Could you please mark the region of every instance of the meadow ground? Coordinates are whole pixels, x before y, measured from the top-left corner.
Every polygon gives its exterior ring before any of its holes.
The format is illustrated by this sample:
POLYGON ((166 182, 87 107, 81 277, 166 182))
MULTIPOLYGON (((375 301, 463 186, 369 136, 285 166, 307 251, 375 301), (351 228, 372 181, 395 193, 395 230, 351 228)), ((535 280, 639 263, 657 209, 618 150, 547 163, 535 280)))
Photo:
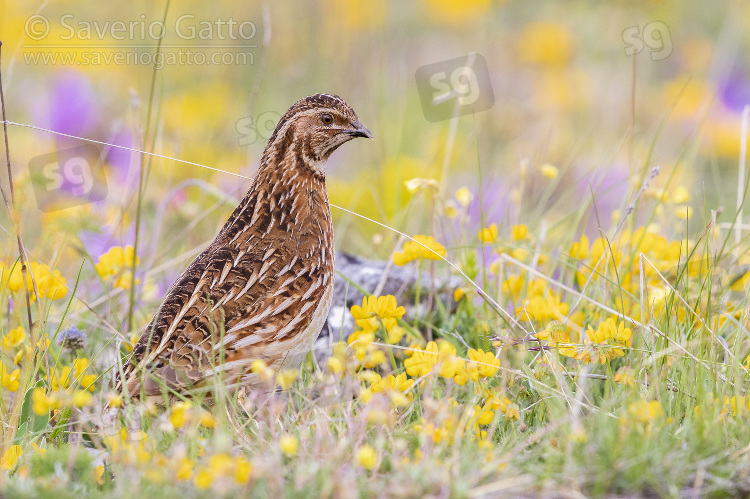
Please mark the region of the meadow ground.
POLYGON ((750 301, 750 225, 742 219, 749 178, 745 165, 750 98, 750 4, 739 2, 544 2, 424 0, 413 2, 323 0, 312 2, 125 3, 105 8, 73 0, 30 2, 0 1, 1 58, 10 166, 3 167, 0 254, 0 494, 10 497, 385 496, 437 497, 730 496, 750 494, 750 301), (347 311, 357 326, 294 370, 273 372, 260 361, 253 366, 269 389, 231 394, 219 378, 211 381, 212 404, 202 404, 201 394, 161 407, 134 403, 109 389, 112 378, 175 278, 214 236, 247 189, 266 141, 281 114, 294 100, 316 92, 340 93, 377 138, 354 143, 333 154, 326 171, 338 249, 459 283, 445 294, 423 285, 394 297, 371 295, 347 311), (106 404, 122 409, 116 422, 97 428, 106 404), (18 246, 25 247, 30 273, 22 274, 18 246))

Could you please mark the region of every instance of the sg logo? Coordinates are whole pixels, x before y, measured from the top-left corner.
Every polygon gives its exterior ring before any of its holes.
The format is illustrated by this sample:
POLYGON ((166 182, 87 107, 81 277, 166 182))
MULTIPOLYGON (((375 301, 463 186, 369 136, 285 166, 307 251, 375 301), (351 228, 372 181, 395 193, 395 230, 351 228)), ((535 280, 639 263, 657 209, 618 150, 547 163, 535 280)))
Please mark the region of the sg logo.
POLYGON ((630 56, 641 53, 646 46, 649 50, 652 61, 664 60, 671 55, 673 51, 673 45, 669 28, 663 21, 653 21, 643 26, 642 33, 639 26, 632 26, 625 29, 622 33, 622 39, 625 44, 625 55, 630 56))
POLYGON ((29 164, 29 168, 36 198, 40 211, 49 212, 104 200, 108 191, 102 163, 101 151, 95 145, 87 144, 46 154, 32 158, 29 164))
POLYGON ((488 110, 494 105, 494 94, 486 61, 484 57, 474 53, 467 56, 431 64, 418 68, 415 76, 422 106, 425 117, 428 121, 434 122, 449 119, 453 117, 488 110))
POLYGON ((240 147, 246 146, 255 143, 259 137, 264 141, 269 139, 281 117, 276 111, 268 111, 258 115, 255 120, 249 116, 241 118, 236 122, 235 127, 238 137, 238 143, 240 147))

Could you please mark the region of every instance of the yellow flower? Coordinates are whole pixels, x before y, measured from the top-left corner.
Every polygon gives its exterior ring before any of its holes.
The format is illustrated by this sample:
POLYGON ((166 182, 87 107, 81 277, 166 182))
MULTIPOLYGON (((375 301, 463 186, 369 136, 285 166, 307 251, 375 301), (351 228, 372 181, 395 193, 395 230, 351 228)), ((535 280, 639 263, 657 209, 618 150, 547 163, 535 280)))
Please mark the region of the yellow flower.
POLYGON ((429 259, 438 260, 445 257, 446 253, 445 247, 439 243, 431 236, 415 235, 412 241, 405 242, 402 251, 394 253, 393 258, 393 262, 397 265, 404 265, 414 260, 421 259, 429 259))
POLYGON ((469 359, 477 363, 473 365, 477 367, 479 375, 483 377, 492 377, 497 373, 500 367, 500 360, 496 358, 491 352, 485 352, 481 349, 475 350, 471 348, 468 352, 469 359))
POLYGON ((430 341, 423 350, 418 348, 415 349, 410 357, 403 362, 406 369, 406 373, 410 376, 419 377, 426 375, 432 372, 432 369, 438 361, 438 346, 434 341, 430 341))
MULTIPOLYGON (((63 298, 67 293, 66 279, 57 270, 53 271, 46 265, 36 262, 29 262, 27 269, 28 273, 27 278, 27 288, 31 295, 31 299, 35 299, 34 290, 34 284, 36 284, 36 288, 40 297, 45 297, 55 300, 63 298)), ((21 264, 16 264, 10 268, 7 268, 0 262, 0 282, 8 287, 9 291, 16 292, 22 290, 24 281, 23 276, 21 264)))
POLYGON ((95 480, 98 485, 103 485, 104 481, 104 475, 105 469, 103 465, 99 465, 94 468, 93 472, 95 480))
POLYGON ((3 388, 7 388, 9 391, 14 392, 18 390, 19 384, 20 373, 20 369, 15 369, 9 374, 6 369, 4 362, 1 367, 0 374, 0 383, 3 388))
POLYGON ((497 224, 493 224, 488 227, 481 229, 478 234, 478 238, 480 242, 486 244, 490 244, 494 242, 497 238, 498 232, 497 224))
MULTIPOLYGON (((112 247, 104 254, 100 256, 98 262, 95 266, 96 271, 105 279, 112 277, 117 276, 114 286, 124 289, 129 289, 132 279, 131 271, 133 263, 134 247, 129 245, 124 248, 119 246, 112 247)), ((137 256, 134 264, 138 265, 140 261, 137 256)))
POLYGON ((683 186, 678 186, 675 190, 670 197, 670 202, 674 204, 687 204, 690 200, 690 196, 688 190, 683 186))
POLYGON ((688 206, 679 206, 674 209, 674 213, 676 217, 683 220, 688 219, 693 217, 693 211, 692 207, 688 206))
POLYGON ((177 480, 188 480, 192 477, 193 467, 193 462, 188 458, 181 458, 177 464, 177 468, 175 476, 177 480))
POLYGON ((370 393, 388 392, 393 404, 397 406, 401 406, 405 405, 413 398, 413 394, 409 392, 408 396, 404 396, 404 393, 411 388, 414 382, 408 378, 406 373, 402 373, 397 376, 391 375, 384 378, 374 381, 368 389, 370 393))
POLYGON ((453 379, 460 375, 463 371, 465 366, 465 360, 456 357, 456 349, 448 342, 443 341, 439 343, 438 358, 438 362, 440 366, 440 370, 439 375, 447 379, 453 379))
POLYGON ((87 389, 90 391, 94 391, 94 384, 98 376, 94 374, 84 374, 88 368, 89 362, 87 358, 80 358, 75 361, 73 367, 75 375, 75 379, 80 380, 80 384, 83 389, 87 389))
POLYGON ((528 235, 528 226, 521 224, 519 225, 515 225, 511 227, 511 238, 515 241, 520 241, 526 239, 528 235))
POLYGON ((406 332, 405 328, 399 326, 395 326, 388 331, 387 336, 387 342, 390 344, 397 344, 402 339, 406 332))
POLYGON ((589 253, 589 242, 587 236, 583 235, 580 240, 573 243, 571 247, 570 254, 571 258, 578 260, 582 260, 587 258, 589 253))
POLYGON ((661 404, 658 400, 650 401, 640 400, 637 402, 629 405, 627 411, 627 417, 622 420, 624 424, 632 423, 639 432, 649 434, 653 428, 661 423, 665 415, 664 410, 661 404))
POLYGON ((231 474, 234 465, 233 460, 227 453, 218 453, 213 455, 209 459, 209 469, 213 477, 223 476, 227 476, 231 474))
POLYGON ((553 319, 560 320, 566 316, 569 308, 567 303, 562 302, 559 295, 553 294, 551 290, 547 289, 540 294, 532 294, 530 290, 529 297, 522 307, 518 311, 518 317, 522 320, 533 320, 543 322, 553 319))
POLYGON ((260 360, 254 360, 251 364, 251 372, 255 374, 265 383, 269 383, 273 380, 274 376, 274 372, 264 361, 260 360))
POLYGON ((67 388, 75 381, 79 381, 82 388, 90 391, 94 391, 94 386, 97 376, 93 374, 84 374, 88 366, 88 360, 84 358, 75 360, 73 368, 66 366, 61 369, 59 373, 54 369, 51 370, 51 388, 56 391, 67 388))
POLYGON ((212 473, 209 470, 205 469, 198 472, 195 477, 194 482, 197 488, 202 489, 206 489, 210 487, 213 481, 212 473))
POLYGON ((455 218, 458 214, 456 203, 452 200, 447 200, 444 204, 443 208, 443 212, 447 217, 451 218, 455 218))
POLYGON ((178 402, 172 407, 172 411, 169 419, 171 423, 174 428, 181 428, 189 419, 189 415, 191 408, 190 404, 186 402, 178 402))
POLYGON ((0 461, 0 467, 4 470, 9 470, 13 469, 16 465, 19 459, 23 454, 23 448, 19 445, 11 445, 4 453, 0 461))
POLYGON ((198 421, 200 425, 206 428, 214 428, 216 424, 216 420, 214 416, 209 412, 204 410, 200 412, 198 421))
POLYGON ((569 30, 563 24, 548 22, 550 23, 532 23, 525 27, 520 36, 519 43, 519 56, 522 62, 531 63, 550 67, 566 65, 571 57, 573 40, 569 30))
POLYGON ((123 400, 122 396, 120 394, 114 393, 109 393, 107 396, 107 402, 110 406, 114 408, 118 408, 122 406, 123 400))
POLYGON ((293 369, 284 369, 278 373, 276 381, 279 386, 284 390, 290 388, 292 384, 297 378, 297 370, 293 369))
POLYGON ((80 408, 90 404, 93 399, 93 397, 89 391, 79 390, 80 391, 75 391, 72 397, 71 402, 72 406, 80 408))
POLYGON ((355 459, 358 465, 368 470, 373 470, 377 463, 377 454, 375 450, 370 445, 364 444, 356 451, 355 459))
POLYGON ((428 8, 427 12, 430 18, 438 22, 448 25, 462 28, 467 26, 471 26, 473 21, 479 20, 482 16, 486 15, 491 6, 491 0, 473 0, 470 2, 459 0, 422 0, 423 4, 428 8))
POLYGON ((540 170, 543 176, 551 180, 557 178, 559 174, 558 168, 551 164, 546 163, 541 166, 540 170))
POLYGON ((37 282, 37 289, 41 297, 46 297, 55 300, 65 297, 68 291, 65 278, 61 276, 59 270, 51 271, 46 265, 38 264, 34 276, 37 282))
POLYGON ((10 330, 7 334, 3 336, 2 341, 2 349, 12 349, 19 345, 26 339, 26 335, 25 331, 23 327, 17 327, 17 328, 10 330))
POLYGON ((331 357, 327 359, 326 364, 329 370, 333 373, 339 374, 339 373, 343 372, 343 366, 342 361, 335 357, 331 357))
POLYGON ((470 204, 473 199, 473 195, 467 187, 461 187, 456 191, 455 196, 456 199, 461 206, 466 207, 470 204))
POLYGON ((45 335, 44 333, 43 338, 37 341, 37 347, 41 350, 47 349, 51 345, 51 341, 46 333, 45 335))
POLYGON ((379 327, 378 317, 382 322, 388 332, 397 325, 397 319, 401 318, 405 313, 405 308, 397 304, 395 297, 391 295, 377 297, 371 296, 363 297, 362 306, 357 305, 351 306, 351 313, 357 324, 361 328, 365 331, 376 331, 379 327))
POLYGON ((235 482, 241 485, 246 483, 250 480, 252 471, 252 464, 245 459, 246 458, 240 456, 236 459, 234 476, 235 482))
POLYGON ((48 413, 52 410, 57 408, 51 399, 46 396, 44 389, 40 388, 35 388, 32 393, 33 411, 38 415, 43 415, 48 413))
POLYGON ((487 425, 491 423, 494 417, 494 413, 489 409, 485 406, 484 408, 478 405, 475 408, 475 420, 477 424, 482 425, 487 425))
POLYGON ((290 456, 295 456, 297 453, 299 444, 298 439, 294 436, 289 434, 285 434, 280 437, 279 442, 279 446, 281 450, 285 455, 290 456))
POLYGON ((635 386, 634 372, 632 368, 623 366, 615 374, 613 381, 617 383, 626 385, 627 386, 635 386))

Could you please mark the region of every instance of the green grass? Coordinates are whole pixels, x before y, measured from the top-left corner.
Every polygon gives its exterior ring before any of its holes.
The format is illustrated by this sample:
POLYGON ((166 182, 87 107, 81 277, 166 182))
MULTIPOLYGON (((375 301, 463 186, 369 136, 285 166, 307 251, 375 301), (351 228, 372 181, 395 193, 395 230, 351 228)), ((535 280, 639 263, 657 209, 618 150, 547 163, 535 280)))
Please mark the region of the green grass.
MULTIPOLYGON (((737 167, 740 117, 719 104, 711 69, 729 67, 731 50, 714 42, 732 28, 717 6, 709 15, 690 6, 651 6, 624 13, 618 6, 545 5, 538 12, 514 1, 470 13, 419 4, 401 13, 422 46, 404 46, 404 22, 394 14, 359 17, 334 1, 305 7, 269 6, 275 32, 261 64, 251 68, 80 68, 108 109, 99 133, 117 119, 136 136, 135 147, 157 155, 136 155, 132 163, 142 182, 120 186, 115 166, 107 165, 112 195, 103 207, 82 207, 42 215, 35 209, 30 175, 18 169, 56 136, 10 126, 9 141, 18 219, 0 214, 5 237, 0 244, 0 370, 0 493, 5 497, 268 497, 408 497, 587 496, 732 497, 750 494, 750 397, 747 393, 750 346, 749 242, 747 227, 739 227, 749 176, 737 167), (324 362, 311 354, 295 372, 267 373, 267 389, 234 393, 220 376, 187 397, 165 393, 165 408, 112 395, 109 384, 174 279, 213 237, 249 184, 199 166, 251 176, 264 141, 237 150, 234 122, 247 113, 283 109, 313 85, 326 92, 336 82, 378 140, 335 153, 328 182, 339 250, 387 260, 413 235, 433 235, 447 250, 446 259, 408 262, 420 274, 461 280, 457 295, 419 286, 399 297, 398 305, 415 305, 429 297, 432 308, 398 318, 403 338, 391 345, 383 316, 352 344, 337 344, 324 362), (490 112, 428 124, 410 86, 426 46, 448 56, 444 39, 462 40, 488 58, 498 101, 490 112), (621 29, 659 18, 669 19, 676 55, 658 64, 641 53, 635 67, 622 54, 621 29), (109 238, 107 247, 135 242, 135 253, 106 263, 86 232, 109 238), (71 325, 87 331, 88 345, 76 351, 61 348, 56 339, 71 325), (525 26, 560 18, 544 31, 556 41, 550 48, 525 26), (403 183, 414 177, 435 178, 437 186, 410 194, 403 183), (26 246, 31 273, 22 281, 17 234, 26 246), (497 223, 498 239, 480 244, 477 231, 497 223), (305 45, 290 35, 288 20, 300 18, 305 45), (571 256, 571 246, 588 233, 585 255, 571 256), (455 196, 466 185, 482 209, 455 196), (526 224, 529 236, 513 239, 512 225, 526 224), (604 330, 608 318, 631 332, 604 330), (524 27, 505 25, 509 18, 522 20, 524 27), (405 51, 416 60, 390 59, 405 51), (62 282, 67 293, 50 299, 62 282), (490 354, 480 362, 474 348, 490 354), (718 48, 709 58, 700 48, 718 48), (112 273, 96 271, 103 261, 112 273), (591 344, 603 334, 608 344, 591 344)), ((17 81, 39 80, 52 88, 57 69, 15 66, 7 119, 35 123, 33 99, 17 81)), ((168 2, 148 18, 172 20, 179 12, 168 2)), ((20 22, 31 14, 12 4, 7 15, 20 22)), ((263 20, 260 8, 242 6, 244 14, 263 20)), ((3 46, 3 78, 8 74, 8 44, 3 46)), ((235 9, 217 1, 217 13, 235 9)), ((738 6, 728 18, 744 19, 738 6)))

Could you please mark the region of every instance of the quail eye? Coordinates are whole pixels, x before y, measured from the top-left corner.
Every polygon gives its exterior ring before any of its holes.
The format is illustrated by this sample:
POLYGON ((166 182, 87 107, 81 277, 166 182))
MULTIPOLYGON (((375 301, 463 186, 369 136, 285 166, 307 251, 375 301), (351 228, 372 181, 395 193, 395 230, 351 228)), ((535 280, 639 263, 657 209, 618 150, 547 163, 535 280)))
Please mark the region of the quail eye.
POLYGON ((326 113, 326 114, 321 115, 321 122, 326 125, 328 125, 332 124, 334 120, 331 114, 326 113))

